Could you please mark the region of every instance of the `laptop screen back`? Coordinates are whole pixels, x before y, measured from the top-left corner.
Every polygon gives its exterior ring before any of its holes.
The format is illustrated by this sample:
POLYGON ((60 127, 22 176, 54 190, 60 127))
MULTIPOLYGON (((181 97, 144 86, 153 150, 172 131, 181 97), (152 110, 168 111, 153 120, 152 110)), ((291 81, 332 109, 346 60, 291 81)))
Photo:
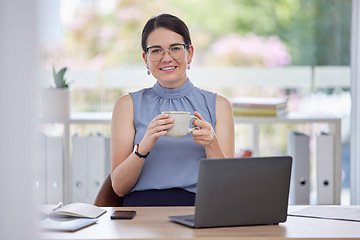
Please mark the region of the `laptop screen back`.
POLYGON ((287 156, 282 156, 278 157, 260 157, 224 159, 201 159, 200 164, 195 209, 195 227, 213 227, 242 225, 275 224, 286 221, 287 213, 289 190, 292 158, 287 156))

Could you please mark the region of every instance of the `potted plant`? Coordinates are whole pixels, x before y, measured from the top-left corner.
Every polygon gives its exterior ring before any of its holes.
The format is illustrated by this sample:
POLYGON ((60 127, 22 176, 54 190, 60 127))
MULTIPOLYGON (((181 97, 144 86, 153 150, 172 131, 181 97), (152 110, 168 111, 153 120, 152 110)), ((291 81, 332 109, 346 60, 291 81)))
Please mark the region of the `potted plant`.
POLYGON ((56 87, 51 87, 43 90, 42 99, 42 109, 43 117, 50 118, 69 118, 71 113, 70 104, 70 93, 69 86, 70 84, 64 76, 67 70, 66 66, 57 72, 53 66, 53 80, 56 87))

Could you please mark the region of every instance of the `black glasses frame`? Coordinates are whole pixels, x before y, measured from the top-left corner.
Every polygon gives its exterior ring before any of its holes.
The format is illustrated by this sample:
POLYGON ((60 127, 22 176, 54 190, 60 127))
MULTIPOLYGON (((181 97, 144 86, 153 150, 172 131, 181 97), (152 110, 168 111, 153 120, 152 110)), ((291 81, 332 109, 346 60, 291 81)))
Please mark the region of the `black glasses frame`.
MULTIPOLYGON (((169 49, 166 50, 173 59, 181 59, 179 58, 175 58, 171 55, 170 50, 171 48, 175 46, 180 45, 184 47, 184 50, 188 48, 188 45, 179 43, 174 43, 176 44, 171 44, 169 48, 169 49)), ((162 58, 165 54, 165 50, 160 46, 149 46, 151 47, 147 47, 145 53, 148 54, 150 49, 153 48, 160 48, 163 52, 162 58)), ((158 59, 160 60, 156 60, 159 61, 163 58, 158 59)))

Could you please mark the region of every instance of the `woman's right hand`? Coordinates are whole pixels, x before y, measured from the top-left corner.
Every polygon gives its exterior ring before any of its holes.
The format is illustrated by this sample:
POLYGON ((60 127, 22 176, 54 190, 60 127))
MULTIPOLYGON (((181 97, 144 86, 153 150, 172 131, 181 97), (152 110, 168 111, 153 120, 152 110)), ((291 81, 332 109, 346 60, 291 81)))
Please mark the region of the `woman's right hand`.
POLYGON ((149 124, 146 132, 143 138, 139 144, 139 148, 138 150, 140 154, 145 154, 149 152, 154 146, 156 142, 159 137, 164 135, 168 132, 165 130, 172 128, 173 126, 174 119, 170 118, 169 119, 169 114, 160 114, 155 117, 149 124))

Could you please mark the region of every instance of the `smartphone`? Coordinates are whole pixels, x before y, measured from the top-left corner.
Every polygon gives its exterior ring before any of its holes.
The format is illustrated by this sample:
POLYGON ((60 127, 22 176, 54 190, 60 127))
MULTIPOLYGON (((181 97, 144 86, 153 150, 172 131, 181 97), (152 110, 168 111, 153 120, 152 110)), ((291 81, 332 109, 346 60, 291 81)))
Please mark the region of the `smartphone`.
POLYGON ((130 210, 119 210, 115 211, 111 216, 111 219, 131 219, 136 215, 136 211, 130 210))

